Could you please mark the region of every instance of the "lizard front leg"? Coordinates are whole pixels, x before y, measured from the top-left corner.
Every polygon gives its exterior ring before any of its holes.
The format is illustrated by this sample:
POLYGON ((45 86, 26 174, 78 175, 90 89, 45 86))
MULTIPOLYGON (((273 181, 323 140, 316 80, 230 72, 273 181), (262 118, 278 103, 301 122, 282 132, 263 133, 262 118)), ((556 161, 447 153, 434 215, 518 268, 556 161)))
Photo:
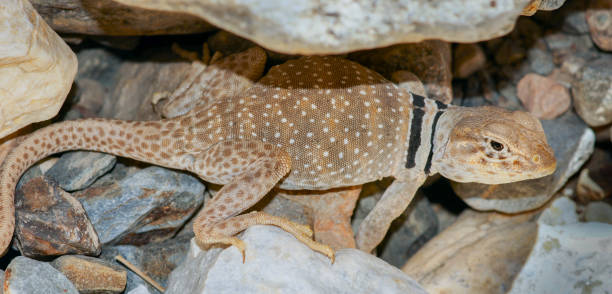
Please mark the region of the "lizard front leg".
POLYGON ((200 160, 195 160, 192 170, 205 180, 220 183, 226 183, 198 215, 194 222, 194 231, 198 245, 204 248, 214 244, 230 244, 235 246, 241 251, 244 260, 245 244, 234 235, 252 225, 267 224, 278 226, 291 234, 311 248, 328 256, 333 260, 333 252, 330 247, 316 242, 312 240, 312 230, 307 226, 294 223, 286 219, 261 212, 254 212, 243 215, 237 215, 252 206, 265 196, 290 169, 291 161, 287 152, 270 144, 259 141, 226 141, 215 144, 202 155, 200 160))
POLYGON ((366 217, 361 224, 356 238, 357 248, 361 250, 370 253, 382 241, 388 230, 392 221, 401 215, 412 200, 417 190, 425 180, 426 175, 412 175, 405 178, 397 179, 386 189, 381 198, 366 217))

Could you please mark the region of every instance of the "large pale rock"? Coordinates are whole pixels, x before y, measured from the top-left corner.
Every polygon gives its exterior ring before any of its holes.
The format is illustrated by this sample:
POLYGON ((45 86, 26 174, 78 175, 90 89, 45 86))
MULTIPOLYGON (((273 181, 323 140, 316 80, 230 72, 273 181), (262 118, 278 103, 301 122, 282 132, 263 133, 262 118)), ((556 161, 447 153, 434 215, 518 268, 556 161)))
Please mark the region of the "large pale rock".
POLYGON ((328 1, 263 1, 241 0, 231 1, 209 0, 163 0, 159 1, 137 0, 116 0, 125 4, 146 8, 189 13, 200 16, 212 24, 255 42, 266 48, 285 53, 316 54, 339 53, 409 42, 417 42, 427 39, 439 39, 449 41, 472 42, 493 38, 509 32, 529 0, 455 0, 433 1, 426 0, 410 1, 384 1, 370 0, 348 1, 344 0, 328 1))
POLYGON ((240 253, 234 246, 226 249, 215 248, 202 252, 192 239, 190 251, 183 264, 173 271, 170 277, 166 293, 339 293, 426 293, 416 282, 396 268, 373 256, 354 249, 337 250, 335 263, 331 264, 327 257, 313 251, 287 233, 278 228, 270 226, 255 226, 246 230, 241 238, 246 244, 246 258, 244 263, 240 253))
POLYGON ((54 30, 60 32, 92 35, 121 36, 172 34, 182 34, 206 32, 215 28, 195 16, 179 13, 173 13, 136 8, 123 5, 111 0, 31 0, 32 4, 54 30))
POLYGON ((509 213, 513 213, 530 210, 540 206, 550 199, 587 160, 594 150, 595 136, 593 131, 572 112, 568 112, 556 119, 542 121, 542 125, 547 137, 548 142, 554 151, 557 164, 555 172, 548 176, 541 178, 512 183, 496 185, 489 185, 477 183, 460 183, 452 182, 453 190, 471 207, 480 210, 494 210, 509 213))
POLYGON ((608 293, 612 286, 612 225, 595 222, 579 223, 575 205, 569 198, 562 197, 554 201, 550 207, 546 209, 538 220, 537 240, 525 264, 515 280, 509 293, 540 293, 544 294, 571 293, 608 293))
POLYGON ((403 266, 402 270, 415 279, 431 294, 456 293, 476 294, 505 293, 509 287, 513 279, 519 272, 535 241, 537 228, 534 213, 512 216, 496 213, 485 213, 466 210, 452 225, 432 239, 423 247, 403 266))
POLYGON ((5 0, 0 3, 0 45, 0 112, 0 138, 30 123, 46 120, 56 115, 69 91, 77 69, 77 60, 75 55, 59 36, 42 20, 27 0, 5 0))

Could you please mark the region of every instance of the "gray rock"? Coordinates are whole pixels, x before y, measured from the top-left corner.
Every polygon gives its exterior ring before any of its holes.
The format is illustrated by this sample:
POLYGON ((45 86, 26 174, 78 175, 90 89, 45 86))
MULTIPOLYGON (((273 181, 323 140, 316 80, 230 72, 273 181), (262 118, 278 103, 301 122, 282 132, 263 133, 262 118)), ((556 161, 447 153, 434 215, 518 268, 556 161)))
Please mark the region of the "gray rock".
POLYGON ((528 259, 513 283, 509 293, 608 293, 612 286, 612 265, 612 225, 594 222, 579 223, 574 202, 565 197, 561 197, 553 202, 551 206, 543 212, 538 221, 538 228, 537 239, 528 259))
POLYGON ((254 2, 249 0, 225 1, 213 1, 191 0, 187 1, 167 0, 154 2, 142 0, 119 0, 122 3, 151 9, 188 12, 200 16, 214 25, 243 37, 254 41, 264 47, 283 53, 318 54, 340 53, 401 43, 418 42, 427 39, 439 39, 448 41, 473 42, 488 39, 505 34, 511 30, 515 21, 529 1, 452 0, 436 1, 423 0, 413 1, 386 1, 364 0, 347 2, 343 1, 303 1, 298 4, 293 2, 279 1, 254 2))
POLYGON ((590 202, 586 207, 584 213, 585 221, 590 222, 598 222, 610 224, 612 225, 612 205, 602 201, 597 201, 595 202, 590 202))
POLYGON ((538 9, 541 10, 545 10, 545 11, 558 9, 560 7, 565 3, 565 0, 542 0, 539 5, 538 9))
POLYGON ((612 51, 612 3, 608 0, 593 0, 589 2, 589 6, 586 12, 586 20, 590 30, 590 34, 595 44, 601 49, 607 51, 612 51))
POLYGON ((52 179, 63 189, 69 192, 86 188, 92 184, 95 180, 112 169, 116 161, 116 157, 109 154, 95 152, 78 151, 65 153, 55 165, 44 174, 52 179))
POLYGON ((149 294, 151 293, 147 287, 143 285, 137 285, 139 286, 135 288, 128 292, 125 293, 130 294, 149 294))
POLYGON ((610 175, 612 175, 612 153, 596 147, 592 156, 582 169, 578 178, 576 189, 576 194, 579 201, 585 203, 592 201, 602 200, 611 195, 612 195, 612 181, 610 181, 610 175))
POLYGON ((551 73, 555 67, 552 54, 545 49, 539 48, 530 48, 527 52, 527 58, 530 68, 532 71, 541 75, 547 75, 551 73))
POLYGON ((246 230, 240 238, 246 243, 246 259, 244 263, 238 250, 232 246, 226 249, 215 248, 202 252, 193 240, 187 257, 184 263, 172 272, 166 293, 324 293, 426 293, 415 281, 394 267, 373 256, 355 249, 342 249, 337 251, 335 263, 331 264, 327 257, 311 250, 288 233, 272 226, 253 226, 246 230))
POLYGON ((6 293, 19 294, 77 294, 79 293, 74 285, 60 272, 47 263, 38 261, 25 257, 19 256, 12 260, 6 270, 6 275, 3 287, 6 293))
POLYGON ((496 185, 489 185, 477 183, 452 183, 453 190, 471 207, 480 210, 494 210, 509 213, 514 213, 533 209, 538 207, 550 199, 555 192, 560 189, 573 174, 577 172, 582 165, 590 156, 594 148, 595 136, 593 131, 587 126, 572 112, 568 112, 553 120, 542 121, 542 125, 546 134, 548 142, 553 149, 557 160, 557 168, 553 174, 542 178, 512 183, 496 185))
POLYGON ((591 126, 601 126, 612 122, 612 55, 602 55, 602 57, 592 61, 587 62, 577 75, 577 79, 572 89, 576 110, 581 117, 591 126))
POLYGON ((142 244, 154 241, 160 241, 171 237, 193 214, 203 201, 203 193, 206 187, 196 178, 187 174, 153 166, 129 175, 116 183, 110 182, 103 186, 97 186, 74 194, 81 201, 103 244, 129 243, 134 244, 142 244))

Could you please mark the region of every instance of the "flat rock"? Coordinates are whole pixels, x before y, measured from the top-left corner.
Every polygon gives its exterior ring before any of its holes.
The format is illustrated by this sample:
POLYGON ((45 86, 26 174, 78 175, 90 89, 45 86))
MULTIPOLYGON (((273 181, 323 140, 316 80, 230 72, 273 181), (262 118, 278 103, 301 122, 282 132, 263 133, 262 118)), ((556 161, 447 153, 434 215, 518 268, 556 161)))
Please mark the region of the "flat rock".
POLYGON ((568 90, 561 84, 550 78, 545 77, 532 73, 524 76, 519 82, 517 86, 517 95, 527 110, 536 117, 542 119, 552 119, 557 117, 569 109, 571 102, 571 98, 568 90))
POLYGON ((16 227, 15 234, 18 241, 17 246, 24 256, 36 257, 69 254, 79 254, 98 255, 101 249, 98 237, 80 202, 43 176, 28 176, 22 177, 22 184, 18 186, 15 197, 16 213, 16 227))
POLYGON ((397 71, 406 70, 411 72, 418 77, 423 84, 428 98, 434 99, 449 104, 452 100, 452 88, 451 84, 452 76, 451 70, 452 66, 450 44, 446 42, 434 40, 411 44, 402 44, 379 49, 357 52, 349 54, 349 58, 363 65, 380 73, 388 79, 392 81, 392 74, 397 71))
POLYGON ((54 260, 51 265, 64 274, 74 285, 80 293, 121 293, 125 288, 127 276, 125 269, 101 259, 91 257, 74 255, 65 255, 54 260))
POLYGON ((427 39, 437 39, 456 42, 474 42, 493 38, 509 32, 529 0, 509 1, 469 0, 448 0, 431 2, 427 0, 411 1, 384 1, 364 0, 347 2, 343 1, 303 1, 297 5, 291 2, 279 1, 256 2, 245 0, 234 1, 196 0, 181 1, 173 0, 152 1, 140 0, 119 0, 118 2, 139 7, 168 11, 187 12, 201 17, 216 26, 245 38, 249 39, 262 46, 278 52, 294 54, 320 54, 343 53, 357 50, 380 47, 401 43, 418 42, 427 39))
POLYGON ((431 294, 457 293, 473 294, 506 293, 514 278, 519 272, 535 241, 537 228, 534 213, 529 213, 512 216, 491 212, 487 213, 465 210, 453 224, 432 239, 414 255, 408 261, 402 268, 405 273, 414 278, 431 294))
POLYGON ((181 34, 206 32, 215 29, 211 25, 194 16, 184 13, 175 13, 151 10, 128 6, 109 0, 32 0, 32 4, 50 26, 56 31, 66 33, 92 35, 129 36, 140 35, 181 34))
POLYGON ((612 276, 612 225, 596 222, 579 223, 575 204, 566 197, 561 197, 553 202, 550 207, 546 209, 538 220, 538 229, 536 242, 525 264, 515 279, 509 293, 596 293, 605 293, 612 289, 612 280, 608 277, 612 276))
POLYGON ((81 201, 103 244, 143 244, 153 241, 160 241, 171 237, 193 214, 203 202, 203 194, 205 187, 199 180, 188 174, 153 166, 128 175, 124 178, 117 182, 109 181, 105 184, 87 189, 74 194, 76 198, 81 201))
POLYGON ((577 78, 572 88, 576 111, 585 122, 591 126, 601 126, 612 122, 612 56, 608 54, 604 54, 599 58, 592 61, 588 61, 577 74, 577 78))
POLYGON ((563 186, 572 175, 576 173, 593 152, 595 140, 594 132, 580 120, 577 115, 572 112, 566 112, 565 114, 553 120, 542 121, 542 125, 547 137, 547 141, 554 151, 557 162, 556 171, 551 175, 541 178, 512 183, 496 185, 489 185, 477 183, 462 183, 452 182, 452 188, 464 201, 474 209, 483 210, 494 210, 509 213, 513 213, 530 210, 539 207, 551 198, 553 194, 563 186))
POLYGON ((202 252, 193 240, 187 257, 184 263, 172 272, 166 293, 337 293, 426 293, 420 286, 404 273, 373 256, 355 249, 337 250, 335 263, 331 264, 327 257, 311 250, 292 236, 278 228, 271 226, 253 226, 246 230, 240 238, 246 242, 246 258, 244 263, 238 250, 232 246, 226 249, 215 248, 202 252))
POLYGON ((72 191, 84 189, 89 186, 98 178, 110 170, 114 165, 116 161, 116 157, 109 154, 95 152, 77 151, 63 154, 57 162, 44 174, 56 182, 60 187, 66 191, 72 191))
POLYGON ((3 285, 4 293, 19 294, 77 294, 79 293, 75 286, 60 272, 51 266, 49 263, 37 261, 23 256, 19 256, 11 261, 6 270, 5 275, 5 280, 3 285))
POLYGON ((31 123, 46 120, 56 115, 63 103, 70 89, 77 70, 77 60, 75 55, 62 39, 48 26, 36 12, 27 0, 3 0, 0 16, 4 21, 0 23, 0 85, 0 89, 5 89, 0 100, 0 108, 2 112, 0 119, 0 138, 5 136, 31 123))
POLYGON ((612 51, 612 2, 605 0, 591 0, 586 11, 586 19, 590 33, 594 43, 601 49, 607 51, 612 51))

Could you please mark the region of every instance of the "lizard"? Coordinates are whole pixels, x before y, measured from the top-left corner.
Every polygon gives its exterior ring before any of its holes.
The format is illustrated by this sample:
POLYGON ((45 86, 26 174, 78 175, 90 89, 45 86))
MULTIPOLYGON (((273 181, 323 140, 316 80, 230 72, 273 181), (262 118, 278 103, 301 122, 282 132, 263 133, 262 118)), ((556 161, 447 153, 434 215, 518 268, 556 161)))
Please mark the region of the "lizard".
MULTIPOLYGON (((429 175, 437 173, 455 181, 497 184, 525 180, 549 175, 555 170, 556 160, 539 121, 526 112, 506 110, 490 106, 469 108, 444 104, 399 88, 375 72, 347 59, 329 56, 310 56, 296 59, 271 67, 266 75, 244 91, 205 103, 182 115, 157 121, 128 121, 96 118, 59 122, 40 129, 24 137, 8 154, 0 167, 0 250, 6 253, 14 228, 14 189, 21 175, 32 164, 51 154, 69 150, 88 150, 108 153, 170 168, 188 171, 206 181, 224 185, 213 198, 200 210, 193 224, 196 243, 204 249, 214 245, 234 245, 245 256, 245 244, 235 235, 255 224, 274 225, 280 227, 314 250, 327 255, 333 262, 334 252, 327 246, 312 240, 312 230, 307 226, 261 212, 242 213, 256 203, 275 186, 288 190, 321 190, 362 184, 386 177, 395 178, 380 200, 362 223, 356 237, 358 248, 369 253, 383 238, 391 222, 405 210, 416 191, 429 175)), ((246 66, 243 62, 235 65, 246 66)))

